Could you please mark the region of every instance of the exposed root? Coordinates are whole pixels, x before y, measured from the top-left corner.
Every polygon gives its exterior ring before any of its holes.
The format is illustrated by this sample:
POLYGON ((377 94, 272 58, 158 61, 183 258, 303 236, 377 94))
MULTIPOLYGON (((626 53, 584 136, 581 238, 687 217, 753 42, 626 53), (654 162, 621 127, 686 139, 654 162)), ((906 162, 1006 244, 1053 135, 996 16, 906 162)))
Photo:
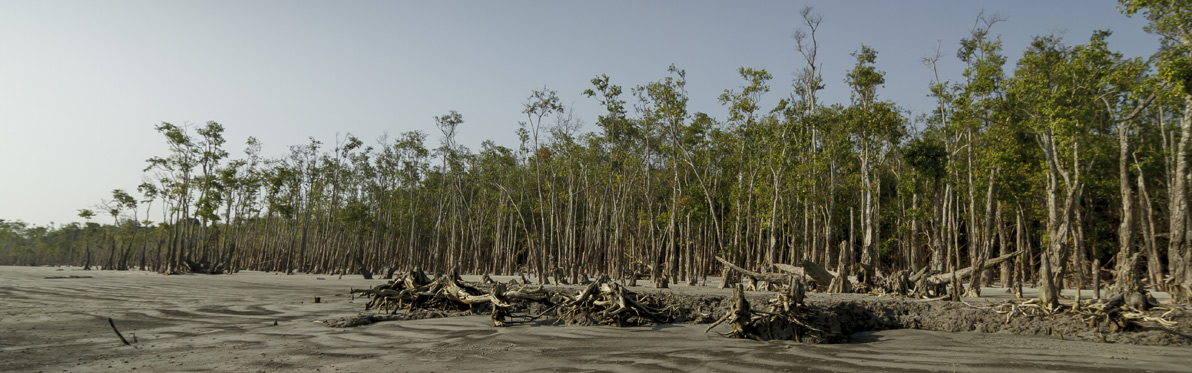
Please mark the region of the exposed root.
POLYGON ((821 343, 842 336, 838 320, 826 318, 816 310, 804 304, 804 294, 802 284, 794 281, 795 286, 788 288, 768 301, 770 307, 767 311, 753 310, 744 295, 744 287, 738 284, 729 300, 730 308, 723 316, 707 328, 704 332, 708 332, 724 322, 730 327, 730 333, 720 333, 729 337, 760 340, 792 340, 799 342, 821 343), (812 325, 825 322, 836 327, 826 330, 812 325))
POLYGON ((570 324, 630 326, 672 322, 675 318, 675 309, 648 295, 640 295, 605 277, 589 283, 579 294, 573 296, 564 292, 524 287, 511 288, 505 284, 473 284, 458 280, 456 276, 440 277, 432 281, 421 271, 415 270, 400 279, 370 289, 354 290, 354 294, 367 295, 370 299, 364 310, 374 309, 392 315, 400 310, 415 311, 424 310, 482 312, 490 312, 495 326, 534 321, 544 316, 552 316, 560 322, 570 324))
MULTIPOLYGON (((1192 345, 1192 315, 1181 308, 1155 305, 1143 296, 1135 296, 1133 300, 1117 297, 1104 300, 1079 300, 1048 307, 1036 299, 995 303, 971 302, 938 302, 951 294, 929 291, 936 298, 910 299, 897 297, 831 296, 808 302, 804 299, 804 288, 819 285, 810 278, 789 276, 780 283, 791 284, 767 298, 760 294, 748 294, 743 284, 735 285, 733 295, 692 295, 665 292, 637 293, 604 275, 579 288, 547 288, 518 285, 469 283, 447 276, 430 279, 420 271, 411 271, 401 278, 371 289, 353 290, 353 294, 368 295, 366 310, 376 310, 376 315, 362 315, 353 319, 327 321, 332 325, 352 326, 393 319, 402 320, 481 314, 490 315, 494 326, 506 326, 520 323, 586 325, 636 326, 669 323, 711 323, 707 332, 727 324, 726 336, 762 340, 792 340, 804 343, 846 343, 852 333, 903 328, 955 332, 972 331, 979 332, 1061 336, 1066 339, 1120 343, 1174 345, 1192 345)), ((907 273, 896 273, 875 285, 881 289, 909 286, 907 273)), ((928 278, 920 273, 920 282, 928 278)))
POLYGON ((1030 317, 1050 317, 1069 316, 1079 319, 1090 328, 1098 332, 1101 342, 1105 341, 1104 333, 1106 327, 1111 332, 1137 330, 1143 327, 1142 323, 1150 323, 1163 328, 1173 328, 1180 324, 1175 319, 1182 316, 1186 317, 1180 309, 1153 305, 1146 301, 1140 306, 1127 300, 1128 297, 1117 296, 1106 300, 1077 300, 1070 304, 1062 304, 1053 308, 1046 307, 1036 299, 1024 301, 1006 301, 993 306, 995 312, 1006 315, 1005 323, 1009 324, 1015 316, 1030 317))

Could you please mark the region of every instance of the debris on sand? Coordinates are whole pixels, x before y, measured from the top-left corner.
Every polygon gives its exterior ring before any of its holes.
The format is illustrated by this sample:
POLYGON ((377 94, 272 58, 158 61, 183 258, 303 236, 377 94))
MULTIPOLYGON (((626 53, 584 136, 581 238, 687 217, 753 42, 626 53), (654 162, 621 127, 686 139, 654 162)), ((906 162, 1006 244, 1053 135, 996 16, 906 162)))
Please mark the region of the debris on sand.
POLYGON ((370 297, 364 310, 378 313, 325 322, 331 326, 350 327, 391 320, 406 320, 481 314, 490 314, 495 327, 531 322, 541 325, 603 325, 623 327, 679 323, 711 324, 708 332, 724 323, 730 329, 726 336, 759 340, 791 340, 803 343, 846 343, 854 333, 895 329, 912 329, 953 332, 976 332, 1050 336, 1067 340, 1150 345, 1192 345, 1192 314, 1179 308, 1153 305, 1139 309, 1117 299, 1077 301, 1054 309, 1045 309, 1032 301, 1017 301, 970 303, 896 296, 841 295, 811 299, 806 296, 804 281, 789 281, 775 293, 747 293, 745 286, 738 285, 731 296, 682 294, 675 292, 638 293, 604 276, 579 289, 572 287, 545 288, 492 283, 470 283, 453 274, 430 279, 423 271, 415 270, 400 278, 370 289, 356 289, 352 293, 370 297))

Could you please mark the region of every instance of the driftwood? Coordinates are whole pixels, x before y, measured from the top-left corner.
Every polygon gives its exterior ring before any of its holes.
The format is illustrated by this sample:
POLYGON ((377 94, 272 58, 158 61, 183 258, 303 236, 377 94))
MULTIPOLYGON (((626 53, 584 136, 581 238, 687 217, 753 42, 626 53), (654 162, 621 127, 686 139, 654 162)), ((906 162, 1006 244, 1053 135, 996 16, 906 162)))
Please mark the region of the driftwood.
POLYGON ((389 279, 393 279, 394 278, 394 274, 398 271, 399 267, 399 266, 395 264, 395 265, 391 266, 386 272, 386 275, 382 278, 387 280, 389 279))
POLYGON ((803 260, 797 265, 791 265, 779 263, 775 263, 773 266, 778 269, 789 273, 801 276, 805 275, 813 279, 818 286, 826 287, 830 285, 833 279, 837 276, 836 273, 829 271, 811 261, 803 260))
POLYGON ((414 270, 404 277, 370 289, 353 290, 352 294, 367 295, 370 299, 364 310, 374 309, 394 315, 398 310, 419 311, 459 311, 477 313, 490 312, 495 326, 504 326, 513 323, 533 321, 552 311, 557 318, 564 322, 578 324, 596 324, 621 326, 671 322, 674 318, 674 308, 662 307, 660 302, 648 296, 639 295, 604 276, 588 285, 575 296, 565 291, 550 291, 541 287, 533 288, 523 287, 513 288, 501 283, 493 283, 488 291, 481 288, 489 284, 469 283, 458 279, 456 275, 441 276, 432 281, 421 271, 414 270), (543 310, 535 315, 530 312, 535 306, 543 310))
POLYGON ((211 265, 205 261, 197 262, 187 259, 183 259, 184 263, 191 273, 198 274, 217 274, 230 273, 226 265, 222 264, 211 265))
POLYGON ((110 318, 108 318, 108 321, 112 329, 120 339, 123 344, 126 345, 131 345, 117 328, 114 323, 114 321, 110 318))
POLYGON ((541 291, 520 289, 508 290, 504 284, 495 283, 491 291, 486 292, 474 285, 461 281, 454 270, 451 275, 441 276, 432 281, 421 270, 413 270, 399 281, 394 281, 369 289, 352 290, 354 294, 370 296, 370 301, 365 305, 366 310, 375 309, 387 312, 391 315, 402 309, 415 310, 439 310, 452 311, 491 312, 495 326, 502 326, 513 321, 514 316, 509 309, 511 300, 526 300, 551 305, 549 295, 541 291))
MULTIPOLYGON (((928 281, 935 283, 939 283, 951 281, 953 274, 960 280, 965 279, 973 273, 973 267, 970 266, 956 271, 928 276, 928 281)), ((989 270, 997 267, 1002 263, 1011 259, 1025 252, 1024 250, 1019 250, 999 257, 987 260, 981 268, 984 270, 989 270)), ((909 277, 909 281, 914 282, 918 282, 921 277, 926 276, 926 271, 921 271, 909 277)))
POLYGON ((751 271, 735 265, 719 257, 716 257, 717 260, 727 267, 747 277, 776 284, 789 284, 790 278, 788 275, 765 273, 751 271))
POLYGON ((657 302, 648 297, 640 295, 606 277, 603 276, 590 284, 574 297, 562 295, 569 300, 559 307, 557 314, 563 320, 573 324, 596 324, 621 326, 632 325, 641 325, 647 320, 657 323, 665 323, 670 322, 674 319, 673 308, 657 306, 657 302))
MULTIPOLYGON (((820 289, 828 289, 831 285, 839 276, 836 272, 829 271, 814 263, 806 260, 800 261, 798 265, 793 265, 777 263, 773 264, 773 267, 787 273, 764 273, 751 271, 735 265, 719 257, 716 257, 726 268, 741 274, 756 281, 764 281, 771 284, 778 284, 790 286, 793 282, 791 275, 795 275, 798 277, 806 276, 812 279, 820 289)), ((848 291, 843 292, 851 292, 852 286, 847 286, 848 291)))

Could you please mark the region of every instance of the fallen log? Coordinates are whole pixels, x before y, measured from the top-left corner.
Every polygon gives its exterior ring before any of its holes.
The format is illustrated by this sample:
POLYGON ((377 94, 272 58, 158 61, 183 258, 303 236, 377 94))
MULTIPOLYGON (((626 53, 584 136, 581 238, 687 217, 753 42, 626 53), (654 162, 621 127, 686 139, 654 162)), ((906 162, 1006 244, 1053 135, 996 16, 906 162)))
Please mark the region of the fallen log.
MULTIPOLYGON (((958 280, 962 280, 973 274, 973 267, 970 266, 956 271, 929 276, 928 281, 937 283, 950 281, 954 273, 958 280)), ((999 257, 987 260, 981 268, 984 270, 989 270, 997 267, 1002 263, 1012 259, 1016 256, 1025 252, 1025 250, 1019 250, 999 257)), ((920 278, 926 274, 925 271, 921 271, 909 277, 910 282, 918 282, 920 278)))
POLYGON ((763 273, 751 271, 735 265, 719 257, 714 257, 725 266, 745 276, 753 278, 756 280, 760 280, 778 284, 789 284, 789 275, 763 273))
POLYGON ((829 271, 811 261, 801 260, 798 265, 791 265, 779 263, 775 263, 774 267, 783 271, 800 276, 807 276, 812 278, 818 286, 826 287, 830 285, 833 279, 837 276, 836 273, 829 271))

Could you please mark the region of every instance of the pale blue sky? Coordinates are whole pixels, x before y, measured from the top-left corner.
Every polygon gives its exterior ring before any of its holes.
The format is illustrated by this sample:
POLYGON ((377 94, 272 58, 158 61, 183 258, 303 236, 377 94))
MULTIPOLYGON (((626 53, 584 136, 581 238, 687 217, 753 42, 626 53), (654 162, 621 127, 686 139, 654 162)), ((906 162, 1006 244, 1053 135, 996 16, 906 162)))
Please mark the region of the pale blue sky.
POLYGON ((0 0, 0 219, 17 219, 36 224, 77 221, 76 210, 93 206, 117 188, 135 191, 147 158, 167 154, 163 139, 152 127, 161 122, 201 124, 211 119, 226 125, 227 148, 239 158, 248 135, 262 140, 266 157, 282 156, 289 145, 305 143, 310 136, 332 144, 337 134, 351 133, 371 143, 381 135, 421 129, 438 142, 432 118, 457 109, 464 117, 459 142, 475 150, 484 138, 512 148, 523 102, 532 89, 551 88, 592 128, 599 107, 581 94, 595 75, 608 74, 614 82, 627 88, 665 77, 670 63, 687 70, 692 110, 725 117, 716 95, 742 84, 735 70, 741 66, 767 69, 775 76, 766 106, 791 93, 789 82, 801 64, 790 35, 800 26, 799 9, 810 4, 824 17, 819 36, 828 104, 849 100, 843 72, 854 64, 849 54, 867 43, 879 51, 877 66, 887 72, 887 83, 878 94, 918 114, 931 109, 926 93, 931 76, 920 60, 942 43, 941 78, 960 81, 960 63, 954 58, 959 39, 966 36, 980 11, 1005 15, 1009 20, 996 26, 1011 65, 1034 36, 1061 32, 1070 44, 1085 43, 1094 29, 1113 29, 1110 47, 1129 56, 1149 56, 1157 46, 1156 38, 1141 31, 1146 21, 1119 14, 1116 1, 571 1, 22 1, 0 0))

